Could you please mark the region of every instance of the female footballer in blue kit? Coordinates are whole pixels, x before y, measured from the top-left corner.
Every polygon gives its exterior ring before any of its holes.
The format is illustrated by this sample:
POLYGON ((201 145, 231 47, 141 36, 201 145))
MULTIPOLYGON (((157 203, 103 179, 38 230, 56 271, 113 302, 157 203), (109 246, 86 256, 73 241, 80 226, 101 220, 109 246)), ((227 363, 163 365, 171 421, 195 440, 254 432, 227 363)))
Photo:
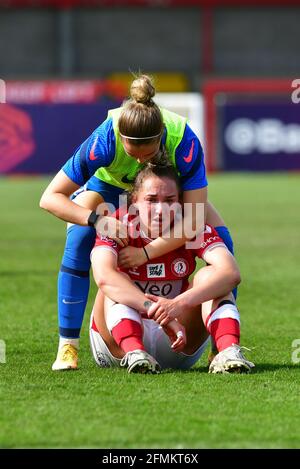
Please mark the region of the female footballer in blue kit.
MULTIPOLYGON (((152 99, 155 94, 155 89, 150 78, 142 74, 132 82, 129 100, 120 108, 109 111, 107 118, 75 152, 47 187, 40 201, 40 207, 73 225, 68 227, 66 244, 58 279, 58 314, 60 339, 57 357, 52 367, 53 370, 77 369, 78 363, 78 353, 80 332, 89 291, 90 254, 95 242, 96 230, 99 234, 105 225, 105 233, 124 248, 119 256, 119 265, 125 268, 140 266, 148 260, 143 248, 128 246, 127 228, 120 222, 107 215, 103 209, 103 202, 119 207, 119 196, 126 190, 130 190, 136 175, 146 162, 165 154, 169 159, 179 174, 183 195, 183 204, 190 203, 194 210, 185 218, 192 218, 193 228, 196 222, 196 204, 203 204, 205 208, 205 221, 214 227, 230 251, 233 252, 233 243, 229 232, 224 222, 207 198, 207 184, 203 152, 200 142, 183 117, 158 107, 152 99), (98 214, 100 203, 102 208, 98 214)), ((189 238, 184 236, 178 239, 171 230, 169 238, 159 237, 151 242, 147 247, 148 258, 152 259, 174 250, 183 245, 189 238)))

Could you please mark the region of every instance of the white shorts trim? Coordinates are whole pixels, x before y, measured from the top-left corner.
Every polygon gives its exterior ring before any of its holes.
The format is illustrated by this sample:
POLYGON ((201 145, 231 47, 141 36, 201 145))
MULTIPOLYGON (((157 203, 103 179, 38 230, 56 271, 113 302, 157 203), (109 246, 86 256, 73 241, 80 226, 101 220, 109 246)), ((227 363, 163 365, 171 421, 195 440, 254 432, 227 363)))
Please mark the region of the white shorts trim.
POLYGON ((236 306, 237 305, 229 304, 225 304, 214 311, 210 317, 207 324, 207 327, 209 327, 213 321, 220 319, 227 318, 231 318, 237 320, 240 324, 240 319, 239 312, 236 306))
POLYGON ((142 322, 140 314, 134 309, 122 304, 116 303, 108 308, 106 315, 106 325, 111 334, 111 332, 114 327, 124 319, 129 319, 138 322, 140 325, 142 322))
POLYGON ((102 368, 110 367, 115 366, 119 366, 121 360, 113 356, 109 350, 100 333, 92 329, 93 316, 93 312, 92 312, 90 320, 89 335, 91 352, 97 365, 102 368))

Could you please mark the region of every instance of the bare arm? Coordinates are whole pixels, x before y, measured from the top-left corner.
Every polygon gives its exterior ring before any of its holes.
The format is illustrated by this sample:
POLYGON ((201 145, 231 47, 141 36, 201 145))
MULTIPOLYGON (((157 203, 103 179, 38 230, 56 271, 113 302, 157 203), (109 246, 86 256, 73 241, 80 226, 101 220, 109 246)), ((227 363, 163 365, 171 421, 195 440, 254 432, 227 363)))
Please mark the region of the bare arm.
POLYGON ((200 269, 196 274, 193 280, 192 287, 171 300, 160 298, 159 299, 147 294, 148 298, 155 302, 148 311, 148 316, 162 325, 168 324, 168 321, 175 318, 179 315, 187 308, 199 305, 206 301, 224 296, 230 292, 233 288, 239 284, 240 280, 240 273, 236 261, 229 251, 224 247, 217 247, 207 251, 204 255, 205 260, 209 265, 200 269))
MULTIPOLYGON (((93 209, 83 206, 82 198, 80 204, 70 201, 69 197, 79 186, 75 183, 61 170, 53 179, 44 192, 40 201, 40 207, 48 211, 57 217, 70 223, 86 226, 88 226, 88 219, 93 209)), ((123 247, 128 244, 127 227, 117 219, 106 215, 110 213, 104 201, 97 206, 97 212, 100 216, 97 221, 95 227, 98 233, 110 237, 123 247)), ((96 200, 94 192, 94 202, 96 200)))
MULTIPOLYGON (((205 217, 205 212, 203 212, 204 217, 203 217, 201 226, 195 226, 199 224, 196 215, 196 204, 207 204, 207 188, 205 188, 187 191, 183 192, 183 204, 192 204, 189 206, 193 209, 186 214, 185 213, 183 220, 183 227, 189 227, 198 232, 203 228, 205 217)), ((194 237, 196 233, 190 235, 183 232, 183 236, 179 238, 176 235, 176 227, 170 233, 170 238, 159 237, 147 245, 147 251, 150 258, 151 259, 161 256, 178 248, 184 245, 186 241, 187 241, 194 237)))
POLYGON ((206 301, 224 296, 227 294, 241 282, 240 273, 235 259, 229 251, 224 247, 217 247, 207 251, 204 255, 204 259, 209 265, 200 269, 196 274, 193 280, 192 288, 179 295, 182 305, 189 306, 196 306, 206 301))
MULTIPOLYGON (((149 307, 147 304, 151 303, 138 287, 132 282, 126 274, 122 273, 117 270, 117 255, 109 249, 97 248, 92 253, 91 258, 94 278, 97 285, 105 295, 114 301, 131 307, 140 312, 147 312, 149 307)), ((172 347, 174 351, 178 352, 182 350, 186 343, 186 339, 185 328, 176 319, 169 321, 165 331, 168 335, 172 343, 172 347)))
MULTIPOLYGON (((147 252, 149 259, 154 259, 174 250, 184 245, 188 241, 194 237, 196 232, 199 233, 203 228, 205 220, 207 197, 207 188, 186 191, 183 193, 183 204, 190 204, 189 208, 193 210, 188 210, 183 219, 182 223, 183 227, 191 227, 194 233, 187 236, 186 237, 183 229, 183 236, 178 236, 178 231, 175 226, 170 232, 170 234, 167 238, 161 237, 157 238, 147 245, 147 252), (200 216, 201 220, 197 219, 197 213, 203 213, 203 220, 200 216), (198 206, 199 211, 196 209, 197 205, 195 204, 202 204, 198 206)), ((119 265, 126 268, 142 265, 147 260, 143 248, 127 247, 120 253, 119 260, 119 265)))
POLYGON ((85 208, 78 205, 69 199, 69 196, 80 187, 75 183, 61 170, 52 180, 42 195, 40 202, 40 207, 46 210, 62 220, 80 225, 87 225, 87 220, 91 212, 91 209, 85 208))
POLYGON ((140 289, 124 274, 117 270, 117 255, 109 249, 101 248, 95 248, 91 258, 94 278, 97 285, 105 295, 114 301, 120 303, 127 305, 139 311, 147 312, 144 306, 144 303, 147 299, 140 289))

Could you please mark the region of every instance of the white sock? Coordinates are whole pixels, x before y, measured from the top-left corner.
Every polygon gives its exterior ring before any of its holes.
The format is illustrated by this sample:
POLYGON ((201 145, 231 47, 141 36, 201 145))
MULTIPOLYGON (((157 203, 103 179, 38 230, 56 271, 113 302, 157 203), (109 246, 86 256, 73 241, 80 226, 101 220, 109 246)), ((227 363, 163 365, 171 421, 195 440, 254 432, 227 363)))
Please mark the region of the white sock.
POLYGON ((60 337, 59 340, 59 351, 64 345, 68 344, 72 344, 70 345, 74 346, 78 351, 79 347, 79 338, 68 338, 60 337))

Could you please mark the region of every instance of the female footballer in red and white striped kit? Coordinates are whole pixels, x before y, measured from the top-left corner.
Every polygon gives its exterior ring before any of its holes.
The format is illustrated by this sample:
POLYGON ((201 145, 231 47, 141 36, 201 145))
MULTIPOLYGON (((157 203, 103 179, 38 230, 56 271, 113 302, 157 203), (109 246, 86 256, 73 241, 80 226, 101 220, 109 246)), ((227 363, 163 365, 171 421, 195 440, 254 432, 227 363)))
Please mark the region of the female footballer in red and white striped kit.
MULTIPOLYGON (((129 372, 157 373, 166 368, 188 369, 195 364, 205 350, 211 336, 216 345, 218 351, 208 370, 213 373, 225 373, 235 371, 249 372, 254 365, 245 359, 239 346, 240 334, 240 324, 239 313, 231 291, 240 282, 240 274, 235 260, 213 227, 206 225, 199 235, 189 244, 158 258, 149 260, 141 266, 130 269, 118 268, 118 255, 121 248, 115 241, 105 237, 97 238, 91 257, 94 277, 99 289, 91 317, 90 330, 90 342, 94 358, 99 366, 125 366, 129 372), (196 269, 196 258, 201 259, 207 264, 196 273, 190 284, 189 277, 196 269)), ((182 210, 180 203, 180 186, 176 172, 172 166, 148 164, 138 175, 132 194, 132 201, 136 211, 135 216, 121 210, 116 215, 128 228, 129 245, 143 248, 147 258, 147 244, 173 226, 182 210)))

